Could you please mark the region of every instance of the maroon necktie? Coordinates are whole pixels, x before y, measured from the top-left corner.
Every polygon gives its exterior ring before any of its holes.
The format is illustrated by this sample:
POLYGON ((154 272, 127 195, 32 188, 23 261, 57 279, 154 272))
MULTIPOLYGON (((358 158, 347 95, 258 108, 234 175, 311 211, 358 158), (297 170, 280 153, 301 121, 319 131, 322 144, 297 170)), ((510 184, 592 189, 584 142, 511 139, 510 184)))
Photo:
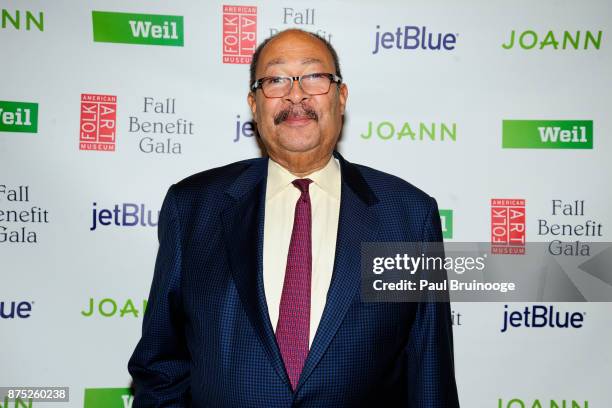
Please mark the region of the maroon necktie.
POLYGON ((295 390, 309 350, 310 312, 312 260, 311 239, 311 203, 309 195, 309 184, 313 181, 309 179, 296 179, 292 183, 301 191, 301 195, 296 204, 293 228, 289 248, 283 287, 280 303, 278 323, 276 329, 276 338, 293 390, 295 390))

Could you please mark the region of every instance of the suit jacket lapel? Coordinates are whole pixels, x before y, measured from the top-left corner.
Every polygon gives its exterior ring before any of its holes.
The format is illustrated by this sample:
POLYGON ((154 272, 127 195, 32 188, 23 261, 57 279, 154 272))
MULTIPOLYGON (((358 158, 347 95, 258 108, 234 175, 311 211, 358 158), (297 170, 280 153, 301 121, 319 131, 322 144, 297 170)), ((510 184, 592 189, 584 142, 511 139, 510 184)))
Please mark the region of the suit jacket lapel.
POLYGON ((352 302, 360 287, 361 277, 361 242, 375 241, 378 230, 378 220, 369 207, 377 203, 377 198, 370 189, 356 166, 348 162, 338 153, 334 151, 334 156, 340 161, 341 171, 341 199, 334 268, 323 314, 297 386, 296 393, 300 389, 321 359, 341 324, 352 302))
MULTIPOLYGON (((263 240, 266 180, 268 160, 262 159, 254 162, 239 176, 226 192, 235 199, 235 204, 226 209, 222 214, 225 236, 233 278, 245 311, 279 377, 290 387, 289 381, 269 317, 263 282, 263 240)), ((297 393, 321 359, 341 324, 360 286, 361 256, 361 242, 377 241, 378 220, 369 207, 377 203, 377 199, 366 183, 357 167, 348 162, 338 153, 334 151, 334 156, 339 160, 341 168, 341 201, 334 268, 323 314, 296 389, 297 393)))
POLYGON ((268 160, 262 159, 256 161, 240 175, 226 192, 236 200, 235 204, 224 211, 222 215, 226 244, 228 250, 231 269, 233 278, 245 311, 267 354, 274 368, 282 380, 289 386, 289 382, 271 324, 266 301, 263 282, 263 240, 266 180, 268 160))

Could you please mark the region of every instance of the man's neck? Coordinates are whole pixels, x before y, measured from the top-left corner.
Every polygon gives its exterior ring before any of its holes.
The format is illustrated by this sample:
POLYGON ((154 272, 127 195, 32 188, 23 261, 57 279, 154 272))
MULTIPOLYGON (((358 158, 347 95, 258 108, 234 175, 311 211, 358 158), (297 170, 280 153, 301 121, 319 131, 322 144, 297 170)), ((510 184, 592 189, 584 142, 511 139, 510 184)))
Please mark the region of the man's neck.
POLYGON ((298 178, 302 178, 307 176, 323 168, 328 164, 330 159, 332 155, 331 154, 313 163, 299 163, 293 162, 291 163, 287 161, 279 160, 277 158, 271 157, 269 158, 284 168, 298 178))

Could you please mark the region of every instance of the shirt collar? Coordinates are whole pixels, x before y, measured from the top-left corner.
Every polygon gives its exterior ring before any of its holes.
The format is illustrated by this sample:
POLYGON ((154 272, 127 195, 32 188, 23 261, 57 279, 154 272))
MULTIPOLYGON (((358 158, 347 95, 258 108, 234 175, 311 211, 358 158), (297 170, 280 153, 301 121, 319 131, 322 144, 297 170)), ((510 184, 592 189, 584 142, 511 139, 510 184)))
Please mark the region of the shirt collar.
MULTIPOLYGON (((337 159, 331 156, 327 164, 322 168, 310 174, 303 177, 313 180, 313 183, 332 197, 338 200, 340 199, 340 182, 341 178, 340 169, 340 165, 337 159)), ((268 174, 266 200, 273 198, 277 194, 290 185, 297 177, 282 166, 270 158, 268 162, 268 174)))

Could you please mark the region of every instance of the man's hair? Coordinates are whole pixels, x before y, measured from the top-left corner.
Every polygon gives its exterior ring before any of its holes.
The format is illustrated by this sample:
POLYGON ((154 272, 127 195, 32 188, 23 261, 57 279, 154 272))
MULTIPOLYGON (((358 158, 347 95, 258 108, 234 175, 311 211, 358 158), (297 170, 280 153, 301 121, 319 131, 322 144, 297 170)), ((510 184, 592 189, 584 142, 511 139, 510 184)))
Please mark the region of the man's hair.
POLYGON ((340 65, 337 52, 328 40, 318 34, 299 29, 293 28, 279 32, 271 36, 258 45, 252 57, 252 60, 250 64, 250 78, 249 87, 256 81, 256 70, 259 58, 262 51, 269 42, 288 30, 298 31, 309 35, 319 40, 324 44, 331 55, 334 63, 335 70, 335 74, 341 77, 340 65))

